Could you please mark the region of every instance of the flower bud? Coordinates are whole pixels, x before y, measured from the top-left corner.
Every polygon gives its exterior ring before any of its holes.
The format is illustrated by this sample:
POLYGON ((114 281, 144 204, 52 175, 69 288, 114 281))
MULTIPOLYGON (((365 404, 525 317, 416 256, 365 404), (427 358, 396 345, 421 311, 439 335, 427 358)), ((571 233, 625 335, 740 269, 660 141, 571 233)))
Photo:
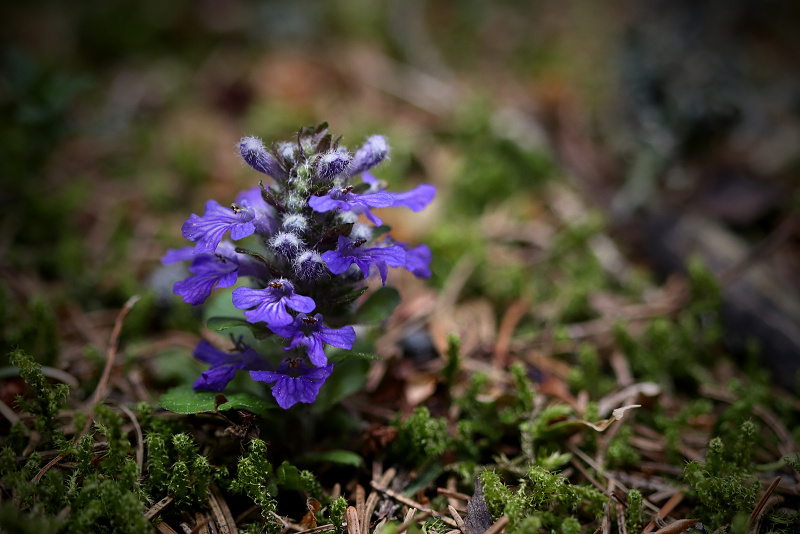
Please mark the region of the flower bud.
POLYGON ((243 137, 239 144, 239 150, 242 157, 246 163, 258 171, 268 175, 277 180, 285 178, 286 173, 276 158, 268 152, 261 141, 255 137, 243 137))
POLYGON ((364 224, 356 223, 353 227, 351 232, 349 238, 354 241, 363 240, 367 242, 371 241, 372 237, 372 227, 364 224))
POLYGON ((296 143, 290 142, 283 142, 278 145, 278 154, 287 162, 293 164, 297 163, 297 147, 296 143))
POLYGON ((269 243, 276 252, 285 257, 292 258, 297 254, 302 244, 301 240, 296 234, 289 232, 278 232, 270 239, 269 243))
POLYGON ((350 155, 346 152, 337 150, 329 152, 321 156, 318 161, 316 167, 317 176, 323 180, 330 180, 346 170, 350 162, 350 155))
POLYGON ((315 280, 320 278, 326 273, 326 265, 319 253, 312 250, 305 250, 296 256, 293 263, 298 277, 304 280, 315 280))
POLYGON ((388 156, 390 151, 389 146, 385 138, 379 135, 369 137, 366 142, 356 153, 348 170, 351 175, 356 175, 368 170, 382 162, 388 156))
POLYGON ((301 233, 305 232, 308 228, 309 224, 307 218, 300 214, 287 214, 283 219, 282 226, 285 230, 290 231, 297 233, 301 233))
POLYGON ((353 211, 341 211, 336 214, 336 220, 341 224, 345 224, 354 223, 358 221, 358 214, 353 211))

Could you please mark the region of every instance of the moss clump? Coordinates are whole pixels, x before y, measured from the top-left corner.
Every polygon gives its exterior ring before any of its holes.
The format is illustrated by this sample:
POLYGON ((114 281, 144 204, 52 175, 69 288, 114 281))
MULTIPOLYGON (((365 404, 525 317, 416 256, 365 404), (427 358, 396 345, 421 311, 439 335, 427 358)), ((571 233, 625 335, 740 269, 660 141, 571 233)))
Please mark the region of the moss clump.
POLYGON ((40 434, 43 446, 51 442, 63 444, 64 440, 63 433, 58 429, 58 417, 60 409, 69 396, 69 387, 63 384, 51 385, 42 373, 40 364, 36 363, 31 357, 21 350, 16 350, 10 356, 11 363, 19 369, 20 374, 27 384, 32 394, 28 399, 18 396, 16 400, 22 411, 29 413, 33 416, 34 429, 40 434))
POLYGON ((409 417, 397 425, 397 438, 391 449, 392 454, 402 459, 412 465, 419 465, 439 458, 445 451, 448 445, 447 424, 445 419, 432 417, 427 407, 417 407, 409 417))
POLYGON ((508 532, 514 534, 532 532, 537 532, 541 527, 556 532, 580 532, 580 517, 593 519, 600 514, 607 499, 601 492, 592 487, 581 485, 574 485, 557 473, 551 472, 538 465, 530 465, 527 470, 527 476, 519 481, 518 485, 513 491, 505 485, 495 471, 484 471, 479 478, 483 486, 484 498, 489 511, 495 518, 505 514, 509 519, 508 532))
POLYGON ((693 461, 684 468, 683 478, 699 500, 698 512, 705 525, 714 530, 726 523, 730 523, 738 513, 751 513, 760 486, 752 474, 751 454, 757 431, 756 425, 749 421, 745 421, 734 435, 723 439, 716 437, 710 440, 704 461, 693 461))
POLYGON ((335 532, 338 534, 342 534, 346 530, 343 525, 348 504, 345 498, 340 496, 329 504, 329 514, 331 522, 334 526, 335 532))

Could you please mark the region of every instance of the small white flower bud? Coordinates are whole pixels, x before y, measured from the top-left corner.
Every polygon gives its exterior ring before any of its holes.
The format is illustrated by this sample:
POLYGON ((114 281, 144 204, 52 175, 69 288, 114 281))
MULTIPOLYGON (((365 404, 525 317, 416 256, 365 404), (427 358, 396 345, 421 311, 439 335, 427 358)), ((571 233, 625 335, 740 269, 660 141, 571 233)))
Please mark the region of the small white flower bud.
POLYGON ((295 256, 302 245, 300 238, 296 235, 290 232, 279 232, 272 237, 269 242, 270 246, 278 253, 288 258, 291 258, 295 256))
POLYGON ((300 214, 287 214, 283 219, 282 223, 282 227, 286 230, 291 231, 297 233, 301 233, 305 232, 308 228, 309 224, 307 218, 300 214))
POLYGON ((320 254, 312 250, 305 250, 296 256, 293 263, 297 274, 301 279, 308 280, 318 279, 324 275, 326 271, 326 264, 322 259, 320 254))
POLYGON ((372 227, 359 223, 355 223, 349 237, 352 240, 358 240, 362 239, 367 242, 371 241, 372 235, 372 227))
POLYGON ((351 211, 343 211, 338 213, 337 213, 336 217, 337 221, 341 224, 354 223, 358 221, 358 214, 351 211))

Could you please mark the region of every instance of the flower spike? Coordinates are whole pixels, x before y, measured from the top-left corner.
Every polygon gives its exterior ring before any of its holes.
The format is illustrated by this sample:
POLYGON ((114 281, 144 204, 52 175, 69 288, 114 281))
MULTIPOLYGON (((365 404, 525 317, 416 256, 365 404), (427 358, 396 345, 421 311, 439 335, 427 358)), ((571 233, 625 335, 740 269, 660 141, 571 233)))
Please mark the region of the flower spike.
POLYGON ((251 379, 269 384, 278 406, 287 409, 298 403, 312 403, 334 368, 325 355, 325 345, 351 350, 356 340, 356 330, 349 324, 336 329, 325 325, 319 310, 324 310, 328 319, 339 326, 352 316, 347 306, 365 291, 369 277, 377 274, 385 285, 389 267, 403 267, 422 279, 431 276, 431 250, 425 245, 411 246, 391 240, 373 210, 399 206, 418 212, 430 204, 436 193, 435 187, 425 183, 405 192, 391 192, 369 171, 389 158, 390 149, 385 136, 371 135, 356 151, 349 151, 324 123, 316 127, 302 127, 293 140, 266 146, 258 137, 243 137, 236 147, 243 161, 258 172, 272 177, 274 181, 241 192, 230 205, 209 200, 202 215, 193 214, 182 224, 181 233, 192 245, 166 252, 161 263, 189 262, 189 276, 173 285, 173 292, 191 305, 202 305, 215 289, 232 288, 232 304, 242 312, 257 339, 270 335, 284 339, 284 350, 297 350, 291 359, 281 358, 283 351, 275 350, 263 356, 240 343, 234 352, 219 351, 206 342, 198 344, 194 357, 210 365, 196 381, 193 388, 222 391, 241 369, 250 372, 251 379), (352 184, 352 177, 360 175, 363 183, 352 184))

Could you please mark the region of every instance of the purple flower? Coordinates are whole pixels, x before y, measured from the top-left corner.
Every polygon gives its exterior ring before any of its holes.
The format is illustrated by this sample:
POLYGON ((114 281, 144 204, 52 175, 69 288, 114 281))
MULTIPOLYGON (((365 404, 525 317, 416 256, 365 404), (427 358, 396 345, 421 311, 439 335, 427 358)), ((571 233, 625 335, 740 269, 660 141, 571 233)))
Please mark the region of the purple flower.
POLYGON ((285 308, 288 307, 301 312, 312 312, 316 306, 314 300, 309 297, 295 294, 293 286, 290 282, 284 279, 277 279, 271 281, 265 289, 254 289, 243 287, 233 290, 232 301, 236 308, 246 310, 250 308, 255 308, 244 313, 248 321, 254 323, 260 321, 266 322, 268 326, 282 326, 291 324, 294 319, 285 308))
POLYGON ((214 200, 209 200, 206 204, 205 211, 202 217, 194 214, 183 224, 182 229, 183 236, 196 244, 194 250, 195 254, 214 252, 227 231, 231 231, 231 239, 238 240, 251 235, 256 231, 269 234, 275 229, 275 222, 273 218, 273 209, 261 198, 260 189, 256 187, 242 193, 237 197, 237 201, 229 209, 222 206, 214 200))
POLYGON ((298 402, 307 403, 313 403, 316 399, 322 385, 331 374, 334 364, 325 365, 321 367, 309 368, 302 359, 293 360, 288 358, 281 362, 277 372, 269 371, 250 371, 251 379, 267 383, 275 382, 271 389, 274 397, 281 408, 287 409, 298 402))
POLYGON ((247 190, 240 192, 236 199, 236 203, 240 211, 249 211, 255 214, 252 221, 257 232, 267 235, 271 235, 278 227, 274 208, 265 202, 260 187, 254 187, 247 190))
POLYGON ((381 192, 365 195, 356 194, 351 192, 353 186, 348 186, 344 188, 333 188, 324 196, 310 196, 308 204, 314 211, 321 212, 326 212, 338 209, 341 211, 352 211, 356 213, 362 213, 374 224, 378 226, 382 224, 381 220, 370 212, 370 208, 381 208, 390 207, 394 201, 389 194, 381 192))
POLYGON ((406 260, 406 253, 400 246, 394 245, 385 247, 361 248, 365 241, 361 239, 354 241, 340 235, 338 239, 338 250, 324 252, 321 256, 333 274, 343 274, 354 263, 360 268, 365 278, 369 276, 370 266, 375 265, 379 272, 384 286, 388 272, 388 266, 395 267, 405 266, 406 260))
POLYGON ((242 157, 246 163, 256 170, 278 180, 282 179, 286 177, 286 172, 275 157, 267 151, 262 142, 257 137, 243 137, 239 144, 239 150, 242 157))
POLYGON ((327 365, 327 358, 324 352, 323 343, 348 350, 352 348, 356 337, 354 328, 348 325, 339 329, 326 328, 322 323, 323 315, 317 314, 313 317, 302 313, 297 316, 292 324, 285 326, 269 326, 273 332, 287 339, 292 339, 291 344, 284 350, 289 350, 297 346, 305 346, 311 363, 317 367, 321 367, 327 365))
POLYGON ((193 385, 193 389, 198 390, 222 391, 234 377, 237 370, 242 369, 252 370, 265 369, 266 361, 254 350, 250 348, 237 352, 226 352, 215 349, 208 341, 201 340, 194 351, 194 358, 211 365, 209 369, 203 372, 193 385))
POLYGON ((388 155, 390 150, 388 144, 383 136, 377 135, 368 138, 366 142, 356 153, 352 161, 348 170, 351 176, 357 175, 374 167, 383 161, 388 155))
MULTIPOLYGON (((428 184, 422 184, 409 191, 396 193, 392 192, 388 192, 392 199, 391 207, 405 207, 415 212, 421 211, 432 201, 436 194, 436 190, 435 186, 428 184)), ((362 175, 362 180, 366 183, 370 185, 370 188, 365 195, 384 193, 386 184, 370 173, 366 172, 362 175)))
POLYGON ((239 276, 260 275, 263 267, 246 255, 236 253, 233 245, 228 242, 223 242, 217 248, 217 254, 208 253, 194 254, 191 246, 175 250, 168 250, 161 262, 167 264, 175 263, 179 261, 192 260, 189 270, 193 275, 184 280, 176 283, 173 288, 173 293, 180 296, 187 303, 194 305, 202 304, 215 288, 226 288, 235 284, 239 276))
POLYGON ((168 249, 164 256, 160 260, 163 265, 168 265, 182 261, 192 260, 194 257, 194 246, 186 246, 179 249, 168 249))
POLYGON ((409 249, 408 245, 397 243, 396 244, 404 249, 406 253, 406 261, 403 267, 419 278, 430 278, 431 274, 430 267, 430 263, 432 259, 432 253, 430 249, 427 245, 423 244, 417 246, 409 249))

